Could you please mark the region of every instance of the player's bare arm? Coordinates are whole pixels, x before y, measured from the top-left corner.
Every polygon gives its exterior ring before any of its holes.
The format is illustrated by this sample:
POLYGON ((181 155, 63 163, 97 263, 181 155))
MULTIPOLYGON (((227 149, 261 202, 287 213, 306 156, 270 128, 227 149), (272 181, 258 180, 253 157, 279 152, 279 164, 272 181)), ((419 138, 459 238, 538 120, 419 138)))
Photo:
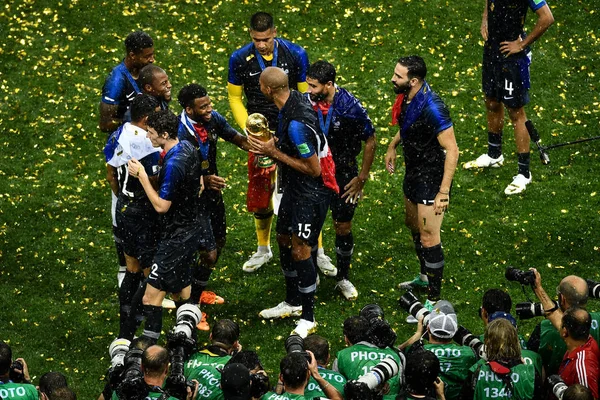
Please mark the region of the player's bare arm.
POLYGON ((438 136, 438 141, 441 147, 445 150, 446 154, 444 165, 444 172, 439 191, 434 200, 434 211, 438 215, 446 211, 449 205, 450 200, 449 195, 450 189, 458 161, 459 153, 454 133, 453 126, 441 132, 438 136))
POLYGON ((345 191, 341 198, 346 198, 346 202, 356 203, 363 195, 363 189, 365 184, 369 177, 369 173, 374 159, 376 144, 375 134, 367 139, 364 146, 361 169, 358 175, 351 180, 343 189, 345 191))
POLYGON ((554 17, 548 5, 545 5, 536 11, 537 20, 532 32, 524 39, 520 37, 514 41, 506 41, 501 43, 500 51, 506 56, 519 53, 526 47, 534 42, 541 37, 554 22, 554 17))
POLYGON ((128 163, 128 171, 129 175, 138 178, 148 198, 156 211, 161 214, 167 213, 171 205, 171 201, 160 198, 157 191, 154 188, 142 164, 137 159, 131 159, 128 163))
POLYGON ((314 177, 320 176, 321 172, 320 164, 317 155, 315 154, 308 158, 294 158, 282 152, 276 147, 274 138, 272 138, 268 141, 264 142, 252 136, 248 136, 248 140, 252 152, 264 155, 288 165, 289 166, 304 174, 314 177))
POLYGON ((394 137, 388 146, 384 161, 386 170, 392 175, 395 171, 395 167, 397 155, 397 148, 401 140, 399 131, 394 137))
POLYGON ((104 132, 112 132, 118 128, 122 123, 121 119, 115 118, 118 110, 118 105, 114 105, 108 104, 101 102, 99 108, 100 117, 99 128, 104 132))

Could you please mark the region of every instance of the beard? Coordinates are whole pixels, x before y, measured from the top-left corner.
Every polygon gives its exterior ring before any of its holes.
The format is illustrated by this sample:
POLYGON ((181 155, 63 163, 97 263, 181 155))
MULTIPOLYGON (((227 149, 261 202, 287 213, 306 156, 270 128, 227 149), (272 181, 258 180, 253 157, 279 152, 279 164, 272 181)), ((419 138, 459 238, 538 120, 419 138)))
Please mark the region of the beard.
POLYGON ((326 96, 327 95, 323 93, 315 94, 311 93, 310 96, 311 100, 314 102, 320 102, 324 100, 325 100, 326 96))
POLYGON ((410 88, 410 84, 407 82, 406 84, 402 85, 398 85, 394 83, 393 84, 393 89, 396 94, 405 94, 409 92, 410 88))

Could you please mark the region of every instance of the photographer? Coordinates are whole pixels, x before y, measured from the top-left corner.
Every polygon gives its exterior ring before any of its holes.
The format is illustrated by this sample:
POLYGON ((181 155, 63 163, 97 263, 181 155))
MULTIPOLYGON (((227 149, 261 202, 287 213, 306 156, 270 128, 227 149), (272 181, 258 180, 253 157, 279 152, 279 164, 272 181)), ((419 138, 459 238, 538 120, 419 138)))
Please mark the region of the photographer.
POLYGON ((239 342, 239 328, 238 324, 228 319, 221 319, 215 324, 209 337, 211 344, 205 348, 191 355, 185 364, 184 369, 184 375, 188 380, 195 379, 199 382, 199 387, 198 391, 203 397, 208 398, 221 392, 220 386, 221 370, 230 359, 232 354, 242 348, 239 342))
MULTIPOLYGON (((404 361, 398 353, 390 347, 380 348, 370 342, 367 333, 369 330, 369 322, 364 316, 355 316, 345 319, 343 328, 345 341, 348 347, 338 352, 332 369, 339 372, 348 380, 355 380, 366 374, 382 360, 385 358, 391 358, 400 366, 404 366, 404 361)), ((401 372, 395 377, 386 382, 389 387, 386 392, 385 398, 393 398, 399 393, 399 389, 401 385, 403 373, 401 372)))
MULTIPOLYGON (((226 399, 227 400, 227 394, 225 389, 226 385, 225 378, 225 372, 230 364, 240 364, 249 370, 250 377, 250 395, 252 400, 257 400, 270 390, 269 379, 256 352, 243 350, 233 355, 226 365, 221 374, 221 387, 226 399)), ((230 382, 232 390, 235 385, 235 379, 234 379, 230 382)))
POLYGON ((12 351, 9 345, 0 340, 0 398, 4 400, 18 399, 21 400, 38 400, 38 393, 36 387, 30 384, 30 378, 26 362, 23 358, 17 358, 13 363, 12 355, 12 351))
MULTIPOLYGON (((324 338, 315 334, 311 334, 304 339, 304 346, 306 350, 312 352, 316 361, 319 374, 343 396, 344 394, 344 386, 346 383, 346 378, 338 372, 326 368, 330 360, 330 351, 329 342, 324 338)), ((308 399, 323 397, 324 395, 323 390, 312 376, 305 391, 305 397, 310 398, 308 399)))
MULTIPOLYGON (((511 315, 512 301, 509 294, 500 289, 493 288, 487 290, 484 294, 482 300, 482 305, 480 308, 479 314, 485 329, 491 321, 500 318, 504 318, 510 321, 516 329, 518 329, 516 319, 511 315)), ((524 338, 518 333, 519 342, 521 347, 521 355, 525 363, 533 364, 536 368, 536 370, 542 379, 546 378, 541 356, 537 353, 528 348, 524 338)), ((483 333, 480 337, 481 341, 486 341, 483 333)))
POLYGON ((430 351, 425 351, 421 350, 412 352, 407 361, 405 378, 406 382, 405 388, 401 394, 395 400, 445 400, 444 387, 444 383, 438 378, 441 368, 440 360, 430 351), (435 392, 435 397, 430 396, 435 392))
POLYGON ((305 390, 311 377, 315 380, 320 387, 327 398, 333 400, 342 400, 342 397, 335 387, 320 376, 314 355, 309 351, 305 351, 311 358, 310 364, 307 360, 306 355, 299 352, 288 353, 282 360, 280 364, 280 371, 279 380, 277 385, 283 387, 283 392, 279 394, 274 392, 268 392, 261 398, 265 400, 300 400, 309 399, 309 397, 305 397, 305 390))
MULTIPOLYGON (((458 330, 458 322, 455 314, 445 314, 436 309, 431 313, 427 329, 427 335, 429 343, 424 345, 423 348, 433 353, 439 361, 440 368, 439 377, 444 383, 445 399, 460 399, 460 393, 465 381, 468 376, 469 370, 477 361, 476 355, 471 347, 453 343, 453 338, 458 330)), ((424 333, 422 318, 419 318, 416 332, 408 341, 403 344, 403 348, 414 343, 422 338, 424 333)), ((414 357, 412 351, 407 357, 407 365, 406 378, 408 382, 408 365, 414 357)))
MULTIPOLYGON (((574 275, 570 275, 562 279, 557 288, 558 302, 559 308, 554 312, 550 313, 547 319, 538 324, 532 333, 528 342, 528 348, 539 353, 542 358, 543 365, 548 375, 556 374, 562 361, 564 355, 567 350, 565 343, 560 333, 560 322, 562 318, 562 313, 570 307, 575 307, 585 308, 588 300, 588 286, 585 280, 574 275)), ((555 305, 545 293, 541 285, 541 276, 538 283, 537 277, 539 274, 536 270, 531 269, 536 276, 536 287, 534 291, 541 302, 544 310, 549 311, 554 309, 555 305), (545 300, 539 297, 544 296, 545 300)), ((592 320, 592 328, 590 333, 596 341, 600 341, 600 334, 599 330, 600 322, 600 312, 590 313, 592 320)))
POLYGON ((64 375, 58 372, 47 372, 41 376, 39 380, 39 384, 37 388, 39 392, 39 398, 42 400, 46 400, 50 399, 52 394, 59 389, 68 387, 66 379, 64 375))
POLYGON ((480 400, 492 398, 505 399, 534 400, 541 399, 541 393, 542 379, 532 364, 527 364, 522 360, 520 347, 516 329, 508 319, 500 318, 488 323, 485 333, 485 345, 487 357, 487 361, 482 359, 470 369, 470 375, 463 388, 462 398, 480 400))

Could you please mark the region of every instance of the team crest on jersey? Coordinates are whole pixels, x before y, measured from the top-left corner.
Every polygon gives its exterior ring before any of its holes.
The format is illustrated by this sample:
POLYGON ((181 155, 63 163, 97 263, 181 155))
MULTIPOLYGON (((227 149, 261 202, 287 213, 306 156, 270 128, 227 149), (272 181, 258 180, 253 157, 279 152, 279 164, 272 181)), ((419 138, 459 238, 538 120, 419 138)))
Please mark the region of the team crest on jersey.
POLYGON ((158 165, 153 165, 152 168, 153 174, 158 174, 160 170, 160 166, 158 165))

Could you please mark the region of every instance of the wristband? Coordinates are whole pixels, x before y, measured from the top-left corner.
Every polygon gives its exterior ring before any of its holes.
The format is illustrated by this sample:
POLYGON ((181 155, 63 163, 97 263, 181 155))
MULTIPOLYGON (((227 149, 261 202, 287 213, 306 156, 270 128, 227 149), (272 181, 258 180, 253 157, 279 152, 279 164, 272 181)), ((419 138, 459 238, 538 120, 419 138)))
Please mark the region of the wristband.
POLYGON ((556 305, 552 308, 548 310, 544 310, 544 313, 547 315, 549 315, 558 310, 558 305, 554 304, 556 305))

